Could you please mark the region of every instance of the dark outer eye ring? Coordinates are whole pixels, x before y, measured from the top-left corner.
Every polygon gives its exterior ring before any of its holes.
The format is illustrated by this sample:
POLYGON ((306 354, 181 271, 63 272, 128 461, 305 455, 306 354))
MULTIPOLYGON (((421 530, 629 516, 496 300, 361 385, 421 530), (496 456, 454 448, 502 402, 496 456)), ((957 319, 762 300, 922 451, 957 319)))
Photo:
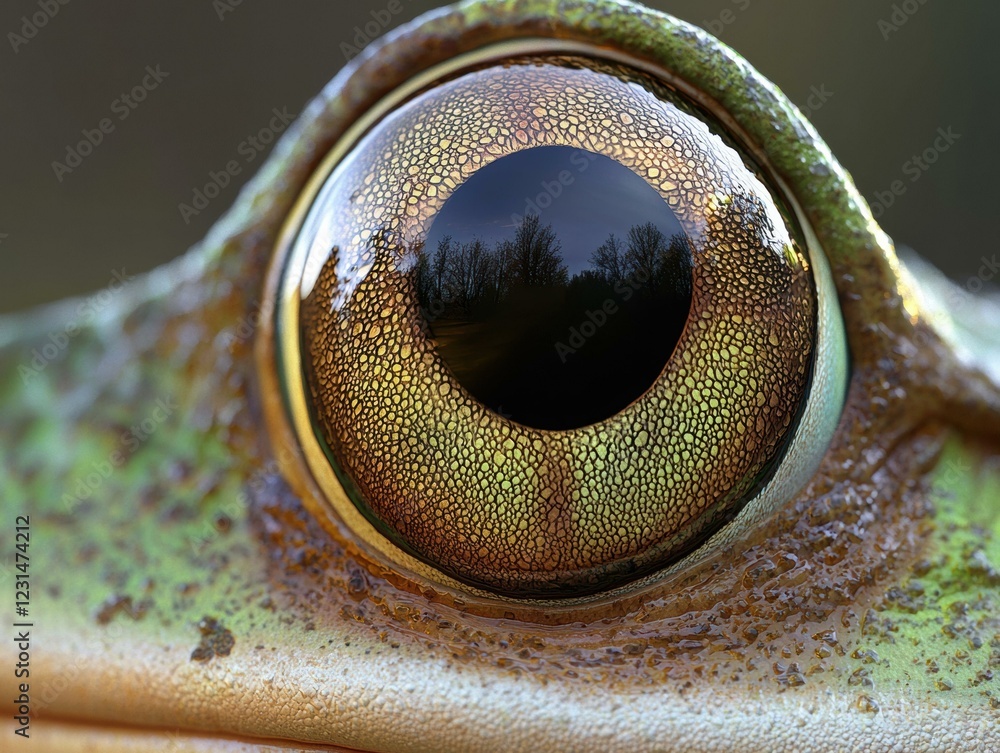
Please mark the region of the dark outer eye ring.
MULTIPOLYGON (((491 589, 505 590, 515 595, 550 595, 556 593, 577 593, 606 586, 625 576, 631 577, 662 563, 664 559, 662 551, 654 552, 644 561, 637 564, 633 555, 644 547, 640 544, 608 565, 608 560, 601 562, 597 569, 583 570, 576 564, 569 568, 547 566, 522 568, 519 573, 517 566, 509 569, 498 578, 490 572, 476 572, 468 566, 468 560, 456 566, 440 556, 429 555, 417 547, 412 547, 423 559, 431 561, 436 567, 461 579, 491 589), (522 577, 527 570, 529 577, 522 577)), ((794 260, 798 266, 789 277, 788 285, 798 286, 798 301, 809 301, 808 261, 803 255, 796 252, 794 260)), ((762 466, 754 473, 735 494, 741 493, 746 494, 761 483, 762 466)), ((799 325, 801 351, 806 362, 811 345, 811 332, 799 325)), ((768 451, 780 453, 780 447, 787 437, 783 434, 772 439, 768 451)), ((799 389, 804 391, 809 367, 805 364, 799 368, 799 389)), ((781 419, 781 429, 786 431, 794 425, 794 411, 781 419)), ((496 552, 486 547, 480 547, 480 554, 486 559, 495 559, 496 552)), ((671 556, 684 549, 684 542, 679 549, 674 540, 671 556)), ((814 318, 814 310, 810 307, 803 317, 814 318)), ((633 436, 639 436, 645 430, 641 423, 633 436)), ((347 511, 345 517, 350 517, 350 510, 338 505, 338 512, 347 511)), ((790 244, 786 255, 792 258, 792 249, 790 244)), ((341 475, 340 480, 349 483, 350 479, 341 475)), ((754 209, 748 205, 740 208, 745 211, 754 209)), ((773 396, 766 399, 772 404, 776 401, 773 396)), ((551 42, 545 42, 546 48, 551 49, 551 42)), ((787 332, 797 331, 793 325, 787 332)), ((421 568, 415 562, 406 563, 421 568)), ((772 331, 771 340, 777 339, 772 331)), ((504 428, 509 434, 511 427, 504 428)), ((311 463, 315 473, 316 464, 311 463)), ((771 226, 770 232, 777 230, 771 226)))

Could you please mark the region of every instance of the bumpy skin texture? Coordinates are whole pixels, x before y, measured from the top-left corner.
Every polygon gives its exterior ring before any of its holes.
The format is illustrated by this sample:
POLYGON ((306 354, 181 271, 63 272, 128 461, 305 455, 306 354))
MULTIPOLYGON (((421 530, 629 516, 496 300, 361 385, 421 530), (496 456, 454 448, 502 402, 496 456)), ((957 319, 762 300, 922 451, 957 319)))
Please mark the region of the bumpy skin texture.
MULTIPOLYGON (((1000 648, 1000 514, 997 509, 999 384, 990 378, 995 348, 965 359, 945 332, 971 308, 927 318, 940 284, 914 295, 916 274, 905 274, 848 177, 788 102, 733 52, 693 27, 620 2, 522 1, 466 4, 400 31, 361 57, 314 102, 231 212, 190 255, 129 287, 73 340, 64 357, 24 383, 17 367, 76 313, 73 303, 2 322, 0 333, 0 431, 5 445, 0 490, 4 519, 31 512, 35 651, 32 666, 38 749, 69 750, 70 719, 95 723, 90 739, 106 750, 130 748, 136 737, 106 730, 108 724, 196 731, 169 749, 203 750, 217 735, 311 741, 379 751, 505 750, 760 751, 994 750, 1000 747, 995 672, 1000 648), (618 48, 668 69, 723 107, 801 203, 831 261, 851 344, 853 377, 840 428, 816 477, 772 518, 714 557, 616 599, 548 610, 465 596, 389 569, 346 530, 328 532, 308 512, 323 504, 296 455, 294 437, 263 417, 281 412, 267 327, 254 331, 265 269, 282 222, 314 167, 351 122, 396 84, 432 63, 491 41, 527 35, 572 38, 618 48), (214 617, 236 640, 229 654, 192 662, 203 616, 214 617), (129 428, 151 415, 159 398, 177 407, 134 447, 129 428), (128 458, 83 499, 76 486, 117 451, 128 458)), ((4 673, 0 691, 12 698, 14 677, 4 673)), ((12 645, 4 642, 0 660, 10 667, 12 645)))
POLYGON ((366 139, 331 179, 336 189, 316 204, 332 237, 323 232, 316 251, 323 266, 303 305, 303 332, 317 415, 327 440, 379 519, 400 539, 452 576, 510 593, 543 595, 600 589, 663 564, 732 515, 781 452, 805 395, 816 332, 816 305, 805 250, 794 244, 765 186, 739 162, 739 154, 713 139, 702 122, 671 104, 666 91, 635 70, 564 57, 488 66, 433 89, 366 139), (431 222, 453 190, 480 167, 521 149, 557 145, 611 156, 655 185, 696 246, 691 320, 661 378, 638 400, 608 420, 570 431, 541 432, 502 418, 465 391, 425 333, 417 298, 405 273, 431 222))

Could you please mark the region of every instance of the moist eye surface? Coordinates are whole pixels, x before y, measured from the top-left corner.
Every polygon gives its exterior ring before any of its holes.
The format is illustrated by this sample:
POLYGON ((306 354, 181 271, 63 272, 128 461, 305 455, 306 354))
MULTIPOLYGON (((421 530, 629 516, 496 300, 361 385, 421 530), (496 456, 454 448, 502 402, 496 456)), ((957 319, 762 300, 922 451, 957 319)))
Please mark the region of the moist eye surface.
POLYGON ((307 427, 297 423, 314 472, 335 474, 324 484, 331 504, 347 519, 360 512, 376 534, 450 579, 513 597, 574 597, 614 587, 663 567, 691 551, 738 514, 775 472, 793 436, 810 387, 817 327, 817 297, 808 253, 794 213, 722 126, 658 79, 624 65, 575 55, 511 58, 453 74, 385 113, 332 164, 294 240, 286 274, 297 342, 286 365, 290 381, 299 380, 307 427))

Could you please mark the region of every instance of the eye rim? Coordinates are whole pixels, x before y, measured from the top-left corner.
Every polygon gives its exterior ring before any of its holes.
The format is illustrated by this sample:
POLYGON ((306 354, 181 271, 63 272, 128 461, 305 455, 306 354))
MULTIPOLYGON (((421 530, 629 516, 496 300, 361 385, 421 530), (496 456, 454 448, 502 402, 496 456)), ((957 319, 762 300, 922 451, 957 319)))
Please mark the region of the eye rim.
MULTIPOLYGON (((854 404, 860 376, 877 367, 883 331, 909 336, 919 324, 919 311, 906 303, 907 289, 899 280, 899 267, 890 241, 878 226, 851 179, 804 116, 770 82, 737 53, 704 30, 668 15, 624 0, 563 0, 556 15, 547 0, 521 0, 514 5, 468 0, 460 5, 434 11, 375 41, 338 74, 283 137, 265 170, 242 194, 234 210, 219 224, 211 237, 220 253, 210 264, 264 264, 280 233, 290 233, 288 219, 298 193, 315 175, 315 168, 357 120, 411 77, 451 58, 526 38, 550 46, 566 40, 625 57, 627 63, 662 78, 713 114, 745 147, 790 202, 798 206, 824 250, 838 295, 854 369, 845 421, 854 404), (253 211, 263 218, 252 223, 247 219, 253 211), (870 326, 873 319, 882 323, 877 333, 870 326)), ((324 520, 327 506, 296 449, 297 438, 289 429, 277 366, 274 314, 265 319, 253 345, 260 401, 276 463, 286 482, 330 535, 375 576, 432 600, 451 603, 484 616, 517 619, 541 625, 562 624, 594 616, 625 615, 669 593, 678 576, 667 576, 628 594, 610 592, 591 609, 561 602, 553 605, 505 602, 456 591, 438 582, 421 581, 413 572, 397 574, 337 519, 324 520)), ((273 252, 262 292, 267 302, 273 302, 284 264, 273 252)), ((837 433, 828 451, 828 458, 840 453, 845 438, 837 433)), ((703 564, 684 576, 689 579, 712 577, 703 564)))
MULTIPOLYGON (((535 38, 498 42, 434 65, 402 83, 346 129, 311 176, 284 225, 269 274, 268 299, 276 301, 274 327, 265 334, 279 345, 269 368, 279 368, 280 407, 271 402, 267 416, 286 443, 301 452, 301 437, 313 435, 307 423, 307 401, 303 393, 297 414, 286 391, 290 384, 302 390, 301 371, 287 369, 287 363, 299 364, 298 311, 298 286, 288 283, 288 253, 315 198, 337 164, 383 115, 424 87, 460 70, 514 57, 561 54, 600 58, 648 73, 689 96, 691 87, 663 68, 620 51, 597 48, 585 41, 535 38), (286 285, 295 306, 284 306, 286 285), (286 332, 295 333, 292 337, 281 336, 286 332)), ((565 615, 579 615, 579 610, 623 608, 647 592, 657 590, 680 572, 718 553, 707 548, 738 521, 731 521, 691 553, 667 567, 635 581, 587 595, 564 598, 523 598, 482 590, 459 581, 403 551, 377 531, 351 501, 325 453, 314 454, 311 463, 308 454, 282 466, 310 511, 328 530, 387 577, 425 592, 430 589, 442 597, 464 604, 474 603, 479 613, 495 613, 501 604, 543 619, 537 609, 546 609, 545 619, 551 621, 553 610, 565 615), (334 505, 329 491, 340 489, 334 505)), ((806 250, 812 265, 825 265, 825 256, 799 203, 767 162, 757 163, 775 191, 780 191, 809 240, 806 250)), ((737 128, 728 135, 743 146, 751 158, 755 154, 741 129, 737 128)), ((690 98, 701 107, 705 95, 690 98)), ((715 103, 709 111, 714 118, 720 110, 715 103)), ((805 475, 806 479, 816 470, 813 466, 805 475)), ((844 402, 840 399, 836 419, 844 402)), ((727 129, 726 119, 719 119, 727 129)))

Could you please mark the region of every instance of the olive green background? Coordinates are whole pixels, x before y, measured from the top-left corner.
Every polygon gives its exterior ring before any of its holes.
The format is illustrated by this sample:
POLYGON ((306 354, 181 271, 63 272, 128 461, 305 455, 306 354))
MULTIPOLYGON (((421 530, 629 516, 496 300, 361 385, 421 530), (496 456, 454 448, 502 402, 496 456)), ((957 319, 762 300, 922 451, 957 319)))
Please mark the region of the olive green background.
MULTIPOLYGON (((117 269, 133 275, 173 258, 201 238, 264 159, 260 155, 248 166, 237 150, 246 137, 267 125, 274 107, 297 113, 346 62, 342 44, 353 44, 355 26, 372 20, 371 11, 390 16, 390 28, 440 4, 431 0, 297 0, 224 0, 121 2, 70 0, 15 54, 7 34, 20 33, 23 15, 39 12, 39 1, 6 1, 0 15, 0 312, 106 286, 117 269), (240 159, 244 172, 188 224, 177 208, 231 159, 240 159), (81 165, 58 182, 51 165, 104 117, 111 117, 116 127, 81 165), (158 66, 170 76, 123 122, 111 111, 111 102, 143 79, 145 66, 158 66)), ((995 251, 1000 152, 997 147, 1000 4, 865 0, 654 0, 648 4, 709 28, 776 83, 797 105, 807 106, 813 87, 833 93, 810 117, 869 199, 900 179, 908 189, 880 219, 898 243, 913 246, 961 282, 975 275, 995 251), (933 144, 938 128, 949 128, 962 136, 916 183, 904 172, 904 163, 933 144), (877 22, 891 18, 894 5, 918 9, 885 40, 877 22)))

